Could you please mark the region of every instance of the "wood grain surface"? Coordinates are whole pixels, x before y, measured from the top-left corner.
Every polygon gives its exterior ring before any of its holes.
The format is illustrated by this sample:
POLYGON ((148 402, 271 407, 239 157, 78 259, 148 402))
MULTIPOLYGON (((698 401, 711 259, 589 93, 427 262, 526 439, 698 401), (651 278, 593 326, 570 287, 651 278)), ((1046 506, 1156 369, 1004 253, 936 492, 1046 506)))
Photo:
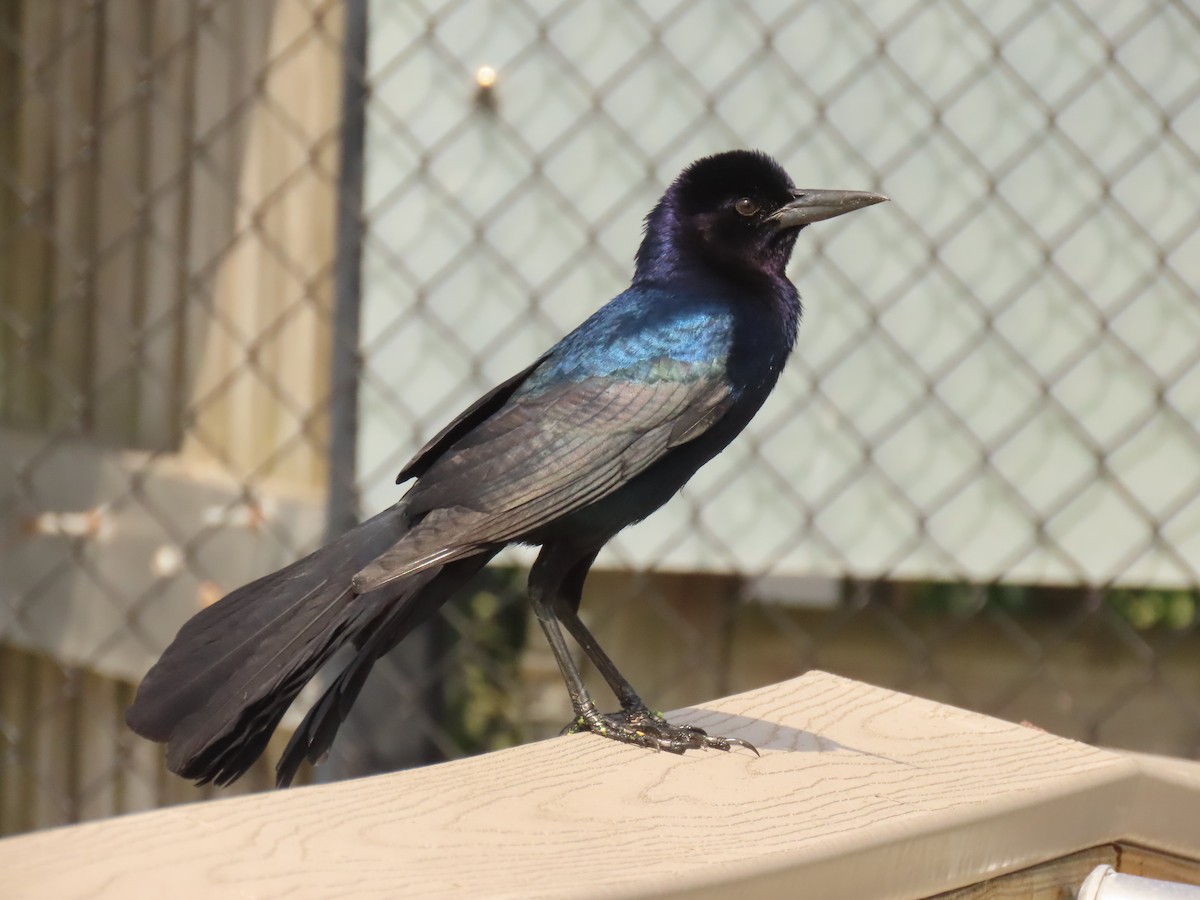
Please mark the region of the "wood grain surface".
POLYGON ((379 777, 186 806, 0 840, 0 893, 6 898, 129 898, 528 897, 652 896, 865 898, 929 896, 1122 839, 1185 857, 1200 858, 1200 783, 1174 768, 1168 784, 1147 762, 969 712, 813 671, 802 677, 671 716, 756 743, 763 753, 655 754, 588 735, 564 737, 457 762, 379 777), (1153 806, 1138 801, 1149 785, 1165 786, 1153 806))

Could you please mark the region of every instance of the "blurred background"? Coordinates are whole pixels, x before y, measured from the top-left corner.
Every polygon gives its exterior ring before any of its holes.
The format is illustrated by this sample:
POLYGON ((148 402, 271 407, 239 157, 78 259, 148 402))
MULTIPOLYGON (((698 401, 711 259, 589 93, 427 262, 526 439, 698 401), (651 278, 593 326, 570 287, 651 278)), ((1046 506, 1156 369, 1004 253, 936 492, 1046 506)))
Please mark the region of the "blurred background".
MULTIPOLYGON (((1106 745, 1197 758, 1200 744, 1200 12, 1185 0, 810 0, 584 3, 543 0, 3 0, 0 28, 0 834, 268 786, 278 742, 253 774, 227 791, 200 790, 164 772, 159 749, 127 732, 120 718, 141 676, 187 616, 400 497, 392 477, 410 453, 484 390, 509 376, 627 284, 643 215, 683 164, 740 145, 772 152, 801 186, 881 190, 894 202, 804 232, 791 271, 807 304, 797 353, 773 398, 746 434, 662 512, 613 541, 588 583, 583 614, 643 695, 658 709, 684 706, 820 668, 1106 745)), ((327 765, 307 774, 318 781, 446 759, 555 734, 571 715, 565 689, 523 600, 525 555, 512 553, 379 667, 327 765)))

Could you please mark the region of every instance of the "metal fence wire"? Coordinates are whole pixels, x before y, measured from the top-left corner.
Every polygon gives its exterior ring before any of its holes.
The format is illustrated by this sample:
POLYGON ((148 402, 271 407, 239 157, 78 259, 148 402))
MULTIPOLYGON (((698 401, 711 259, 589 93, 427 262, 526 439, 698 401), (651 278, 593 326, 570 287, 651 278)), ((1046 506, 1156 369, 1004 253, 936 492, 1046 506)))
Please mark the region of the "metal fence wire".
MULTIPOLYGON (((1185 0, 636 2, 325 0, 13 0, 0 8, 0 834, 195 798, 197 790, 166 774, 158 750, 125 731, 120 716, 140 676, 186 617, 241 583, 286 563, 353 518, 395 501, 397 466, 456 411, 524 364, 627 283, 643 213, 687 161, 737 145, 767 149, 805 186, 883 190, 893 203, 804 232, 791 271, 806 301, 799 347, 775 395, 746 434, 662 512, 618 538, 602 557, 585 593, 584 615, 644 696, 667 709, 820 667, 1112 746, 1200 756, 1200 99, 1200 13, 1185 0)), ((571 712, 552 660, 526 622, 520 554, 509 556, 378 670, 320 779, 463 755, 557 732, 571 712)), ((273 751, 236 790, 265 787, 273 751)))

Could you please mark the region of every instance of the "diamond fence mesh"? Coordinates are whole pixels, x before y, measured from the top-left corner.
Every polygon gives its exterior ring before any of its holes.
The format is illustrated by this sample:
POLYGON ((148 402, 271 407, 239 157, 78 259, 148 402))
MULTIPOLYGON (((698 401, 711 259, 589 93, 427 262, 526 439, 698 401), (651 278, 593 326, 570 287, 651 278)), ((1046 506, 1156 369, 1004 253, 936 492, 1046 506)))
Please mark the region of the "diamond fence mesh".
MULTIPOLYGON (((411 451, 481 392, 514 372, 627 283, 642 214, 684 163, 734 145, 771 151, 802 185, 884 190, 893 203, 804 232, 791 271, 807 304, 799 348, 778 390, 749 431, 663 511, 613 542, 588 584, 583 612, 631 680, 660 709, 787 677, 817 666, 1106 744, 1196 757, 1200 752, 1200 304, 1200 17, 1186 2, 847 2, 632 3, 157 0, 23 0, 0 10, 0 833, 196 798, 120 720, 137 680, 187 615, 241 583, 289 561, 350 519, 395 501, 392 477, 411 451)), ((512 554, 377 671, 321 777, 335 777, 460 755, 556 732, 571 714, 551 657, 527 628, 520 554, 512 554)), ((267 785, 271 753, 241 788, 267 785)))

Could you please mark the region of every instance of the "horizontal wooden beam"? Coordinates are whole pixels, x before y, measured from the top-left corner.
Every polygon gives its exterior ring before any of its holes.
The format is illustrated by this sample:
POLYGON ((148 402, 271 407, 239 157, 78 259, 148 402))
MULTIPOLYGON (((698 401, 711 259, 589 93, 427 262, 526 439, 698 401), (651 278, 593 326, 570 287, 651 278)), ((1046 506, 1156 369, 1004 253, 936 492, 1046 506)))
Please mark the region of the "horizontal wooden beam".
POLYGON ((1120 840, 1186 859, 1200 859, 1200 766, 1101 750, 1023 726, 813 671, 799 678, 671 715, 755 743, 762 752, 672 754, 642 751, 592 736, 568 736, 456 762, 384 776, 180 807, 0 840, 6 898, 249 897, 448 897, 733 896, 922 897, 959 888, 1120 840))

